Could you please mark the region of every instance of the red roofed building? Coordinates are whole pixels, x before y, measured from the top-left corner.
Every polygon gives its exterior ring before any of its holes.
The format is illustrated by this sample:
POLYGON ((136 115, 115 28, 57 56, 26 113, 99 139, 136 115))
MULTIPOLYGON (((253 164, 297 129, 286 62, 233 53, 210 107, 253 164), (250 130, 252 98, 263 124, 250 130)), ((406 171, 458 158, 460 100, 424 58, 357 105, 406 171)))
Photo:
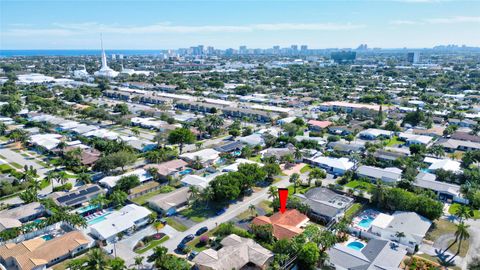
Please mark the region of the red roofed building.
POLYGON ((289 239, 303 232, 303 229, 309 220, 309 218, 295 209, 290 209, 282 213, 278 212, 269 217, 265 216, 258 216, 253 219, 252 224, 257 225, 265 225, 270 224, 273 228, 273 236, 278 239, 289 239))
POLYGON ((312 130, 320 131, 322 129, 326 128, 334 123, 327 121, 309 120, 308 123, 309 128, 312 130))

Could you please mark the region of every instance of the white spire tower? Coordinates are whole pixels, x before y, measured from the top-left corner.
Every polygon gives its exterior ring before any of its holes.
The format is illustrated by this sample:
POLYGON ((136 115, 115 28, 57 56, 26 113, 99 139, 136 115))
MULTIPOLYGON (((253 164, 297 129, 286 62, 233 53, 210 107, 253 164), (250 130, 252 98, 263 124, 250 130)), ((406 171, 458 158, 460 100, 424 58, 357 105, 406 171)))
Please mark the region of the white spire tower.
POLYGON ((101 51, 102 49, 101 58, 102 64, 100 70, 95 72, 94 74, 95 76, 99 76, 113 78, 118 76, 119 72, 116 71, 108 67, 107 62, 105 51, 103 45, 103 37, 101 33, 101 51))
POLYGON ((103 45, 103 37, 101 33, 101 42, 102 58, 102 66, 101 68, 103 69, 108 68, 107 63, 107 61, 105 51, 103 45))

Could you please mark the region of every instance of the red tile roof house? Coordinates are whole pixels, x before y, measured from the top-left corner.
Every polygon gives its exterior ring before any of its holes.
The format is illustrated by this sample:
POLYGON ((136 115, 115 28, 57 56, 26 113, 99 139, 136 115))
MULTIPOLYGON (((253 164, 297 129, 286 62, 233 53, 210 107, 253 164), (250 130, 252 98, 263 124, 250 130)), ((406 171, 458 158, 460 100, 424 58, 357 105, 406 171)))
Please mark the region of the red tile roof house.
POLYGON ((327 121, 309 120, 307 123, 309 127, 310 130, 319 131, 326 128, 334 123, 327 121))
POLYGON ((309 218, 295 209, 290 209, 282 213, 278 212, 269 217, 265 216, 258 216, 253 219, 252 224, 257 225, 265 225, 270 224, 273 228, 273 236, 279 240, 284 239, 289 239, 303 232, 303 228, 305 227, 309 220, 309 218))

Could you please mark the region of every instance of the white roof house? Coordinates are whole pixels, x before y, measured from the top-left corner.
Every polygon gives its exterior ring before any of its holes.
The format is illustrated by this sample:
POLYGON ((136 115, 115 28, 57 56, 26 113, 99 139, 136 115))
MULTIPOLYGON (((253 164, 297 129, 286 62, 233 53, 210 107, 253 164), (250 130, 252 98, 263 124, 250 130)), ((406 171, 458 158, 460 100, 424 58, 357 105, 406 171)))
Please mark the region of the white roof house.
POLYGON ((460 162, 449 159, 441 159, 425 158, 424 162, 428 163, 432 163, 431 164, 428 169, 430 171, 434 171, 440 169, 442 169, 446 171, 457 172, 458 172, 462 169, 460 169, 461 164, 460 162))
POLYGON ((151 213, 147 208, 143 207, 133 204, 129 204, 117 211, 115 211, 110 214, 105 216, 105 219, 91 226, 91 233, 98 238, 102 240, 110 241, 114 239, 118 233, 126 231, 134 227, 138 227, 146 224, 151 213))
POLYGON ((28 74, 22 74, 17 76, 17 80, 16 83, 19 84, 30 84, 41 83, 52 82, 56 79, 54 77, 46 76, 42 74, 36 73, 32 73, 28 74))
POLYGON ((362 177, 366 177, 373 180, 378 179, 384 181, 382 182, 390 183, 394 183, 401 180, 402 172, 402 170, 398 168, 394 167, 382 168, 370 166, 362 165, 363 166, 359 166, 357 170, 357 174, 362 177))
POLYGON ((417 135, 417 134, 401 132, 401 133, 398 134, 399 139, 406 141, 409 144, 419 144, 428 145, 433 139, 433 137, 422 135, 417 135))
POLYGON ((380 129, 370 128, 369 129, 362 131, 359 133, 360 137, 372 139, 375 139, 379 137, 391 137, 394 133, 391 131, 384 130, 380 129))
POLYGON ((84 133, 83 135, 87 137, 95 137, 112 140, 119 138, 120 135, 118 133, 104 129, 97 129, 84 133))
POLYGON ((224 172, 229 172, 238 171, 238 166, 241 164, 247 163, 248 164, 256 164, 260 166, 263 166, 263 164, 251 160, 240 158, 236 160, 235 163, 229 165, 222 168, 220 169, 224 172))
POLYGON ((40 146, 48 150, 51 150, 58 146, 58 145, 61 141, 60 138, 62 138, 62 135, 50 133, 46 134, 39 134, 31 135, 29 141, 33 144, 40 146))
POLYGON ((213 162, 219 158, 219 156, 220 152, 210 148, 206 148, 208 149, 203 149, 199 151, 195 152, 185 153, 179 156, 181 158, 187 161, 193 161, 198 157, 199 157, 202 163, 209 163, 213 162))
POLYGON ((351 162, 348 158, 341 157, 343 158, 335 158, 323 156, 320 156, 309 160, 311 163, 315 165, 325 169, 327 172, 335 174, 342 174, 347 171, 353 168, 355 163, 351 162))
POLYGON ((264 140, 262 135, 257 133, 255 133, 250 135, 242 137, 239 138, 239 141, 245 144, 252 146, 260 145, 264 145, 264 140))
POLYGON ((137 169, 135 170, 121 175, 115 176, 111 176, 105 177, 98 182, 109 188, 111 188, 115 187, 118 181, 123 177, 134 175, 138 176, 140 182, 144 182, 149 180, 153 177, 144 169, 137 169))

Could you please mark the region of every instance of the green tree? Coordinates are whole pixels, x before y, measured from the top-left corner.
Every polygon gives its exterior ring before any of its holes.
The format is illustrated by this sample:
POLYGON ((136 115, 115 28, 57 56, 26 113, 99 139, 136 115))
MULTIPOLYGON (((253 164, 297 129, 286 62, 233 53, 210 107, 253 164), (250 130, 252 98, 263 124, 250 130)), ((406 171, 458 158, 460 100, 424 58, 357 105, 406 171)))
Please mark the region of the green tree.
POLYGON ((300 265, 300 269, 315 269, 315 267, 320 257, 319 254, 319 249, 316 244, 312 242, 308 242, 300 248, 300 249, 297 256, 299 265, 300 265))
POLYGON ((289 181, 291 183, 293 183, 294 187, 294 194, 295 194, 297 190, 297 186, 299 185, 301 181, 300 179, 300 175, 298 173, 294 173, 290 176, 289 181))
POLYGON ((456 253, 452 256, 448 262, 449 263, 451 263, 454 259, 460 252, 463 240, 467 240, 470 236, 468 229, 471 226, 464 224, 464 222, 462 222, 456 225, 457 227, 455 233, 455 238, 454 243, 458 241, 458 247, 456 253))
POLYGON ((183 128, 177 128, 169 133, 168 140, 169 144, 178 144, 179 146, 180 154, 181 154, 183 150, 184 144, 190 144, 194 142, 195 142, 195 136, 189 129, 183 128))

